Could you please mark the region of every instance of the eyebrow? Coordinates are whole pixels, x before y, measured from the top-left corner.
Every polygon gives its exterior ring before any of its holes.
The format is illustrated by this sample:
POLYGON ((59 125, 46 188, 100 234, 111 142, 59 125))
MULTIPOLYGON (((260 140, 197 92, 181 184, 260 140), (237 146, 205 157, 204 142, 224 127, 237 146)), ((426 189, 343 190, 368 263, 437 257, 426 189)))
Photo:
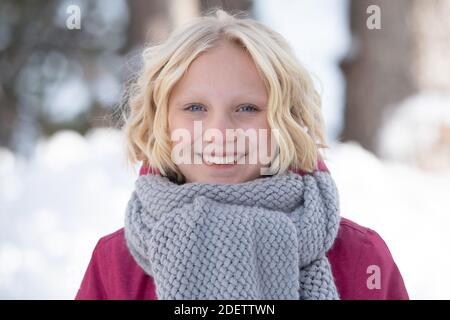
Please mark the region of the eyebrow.
MULTIPOLYGON (((199 91, 198 91, 193 90, 188 92, 181 95, 175 101, 176 105, 186 101, 194 102, 197 101, 205 101, 204 93, 199 91)), ((263 106, 264 103, 263 98, 256 95, 250 92, 246 92, 241 94, 241 93, 235 96, 232 100, 233 104, 234 102, 243 100, 244 101, 251 101, 256 104, 263 106)))

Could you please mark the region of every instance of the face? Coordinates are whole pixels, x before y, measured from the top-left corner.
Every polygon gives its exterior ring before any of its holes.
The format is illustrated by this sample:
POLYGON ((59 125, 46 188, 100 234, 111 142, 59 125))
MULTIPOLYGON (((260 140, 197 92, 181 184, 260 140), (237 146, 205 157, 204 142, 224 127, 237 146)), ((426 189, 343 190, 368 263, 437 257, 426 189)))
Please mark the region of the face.
POLYGON ((190 65, 187 71, 174 87, 169 98, 168 117, 169 130, 172 138, 172 160, 182 154, 188 161, 175 161, 187 182, 216 183, 238 183, 252 180, 260 176, 262 166, 267 167, 267 159, 263 160, 262 155, 271 156, 270 128, 267 119, 267 93, 263 82, 250 55, 234 44, 224 42, 213 49, 198 56, 190 65))

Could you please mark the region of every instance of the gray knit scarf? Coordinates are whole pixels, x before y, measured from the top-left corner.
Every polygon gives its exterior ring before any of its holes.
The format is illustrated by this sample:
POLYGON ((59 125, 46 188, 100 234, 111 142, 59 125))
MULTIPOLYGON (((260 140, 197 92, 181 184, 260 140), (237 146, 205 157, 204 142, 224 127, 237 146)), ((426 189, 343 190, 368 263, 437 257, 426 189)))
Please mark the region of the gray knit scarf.
POLYGON ((174 183, 166 177, 155 175, 142 175, 137 180, 126 210, 125 225, 125 237, 130 253, 147 274, 154 278, 158 299, 227 299, 339 299, 328 259, 325 255, 334 242, 339 226, 339 200, 337 188, 329 172, 319 171, 304 175, 289 171, 280 175, 261 177, 248 182, 234 184, 174 183))

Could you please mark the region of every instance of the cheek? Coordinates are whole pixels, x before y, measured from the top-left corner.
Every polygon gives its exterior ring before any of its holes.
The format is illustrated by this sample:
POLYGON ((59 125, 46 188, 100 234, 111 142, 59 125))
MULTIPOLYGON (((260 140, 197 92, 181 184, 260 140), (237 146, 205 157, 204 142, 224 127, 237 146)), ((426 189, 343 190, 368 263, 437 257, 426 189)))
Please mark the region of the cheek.
POLYGON ((264 143, 268 143, 270 147, 271 135, 271 130, 268 122, 265 116, 264 118, 256 119, 247 125, 247 129, 249 128, 254 129, 257 135, 257 142, 258 146, 259 146, 264 143))
POLYGON ((193 122, 186 119, 176 112, 169 112, 168 119, 168 126, 169 134, 173 134, 173 133, 178 131, 178 136, 183 133, 183 136, 187 129, 187 131, 192 134, 194 129, 193 124, 193 122))
POLYGON ((183 162, 188 161, 193 161, 192 156, 194 153, 194 131, 193 127, 188 124, 178 123, 177 126, 173 126, 171 132, 170 130, 171 136, 171 150, 174 154, 172 156, 176 155, 178 156, 181 154, 183 158, 183 162))

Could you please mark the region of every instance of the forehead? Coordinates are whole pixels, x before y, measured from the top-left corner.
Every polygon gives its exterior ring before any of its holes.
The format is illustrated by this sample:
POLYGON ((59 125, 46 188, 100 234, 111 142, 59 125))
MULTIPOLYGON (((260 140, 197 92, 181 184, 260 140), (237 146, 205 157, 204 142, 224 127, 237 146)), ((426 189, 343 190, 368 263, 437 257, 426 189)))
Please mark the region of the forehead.
POLYGON ((263 96, 267 95, 264 83, 250 54, 236 45, 229 43, 224 43, 200 54, 190 65, 186 72, 173 89, 172 93, 174 96, 213 93, 229 95, 234 92, 263 96))

